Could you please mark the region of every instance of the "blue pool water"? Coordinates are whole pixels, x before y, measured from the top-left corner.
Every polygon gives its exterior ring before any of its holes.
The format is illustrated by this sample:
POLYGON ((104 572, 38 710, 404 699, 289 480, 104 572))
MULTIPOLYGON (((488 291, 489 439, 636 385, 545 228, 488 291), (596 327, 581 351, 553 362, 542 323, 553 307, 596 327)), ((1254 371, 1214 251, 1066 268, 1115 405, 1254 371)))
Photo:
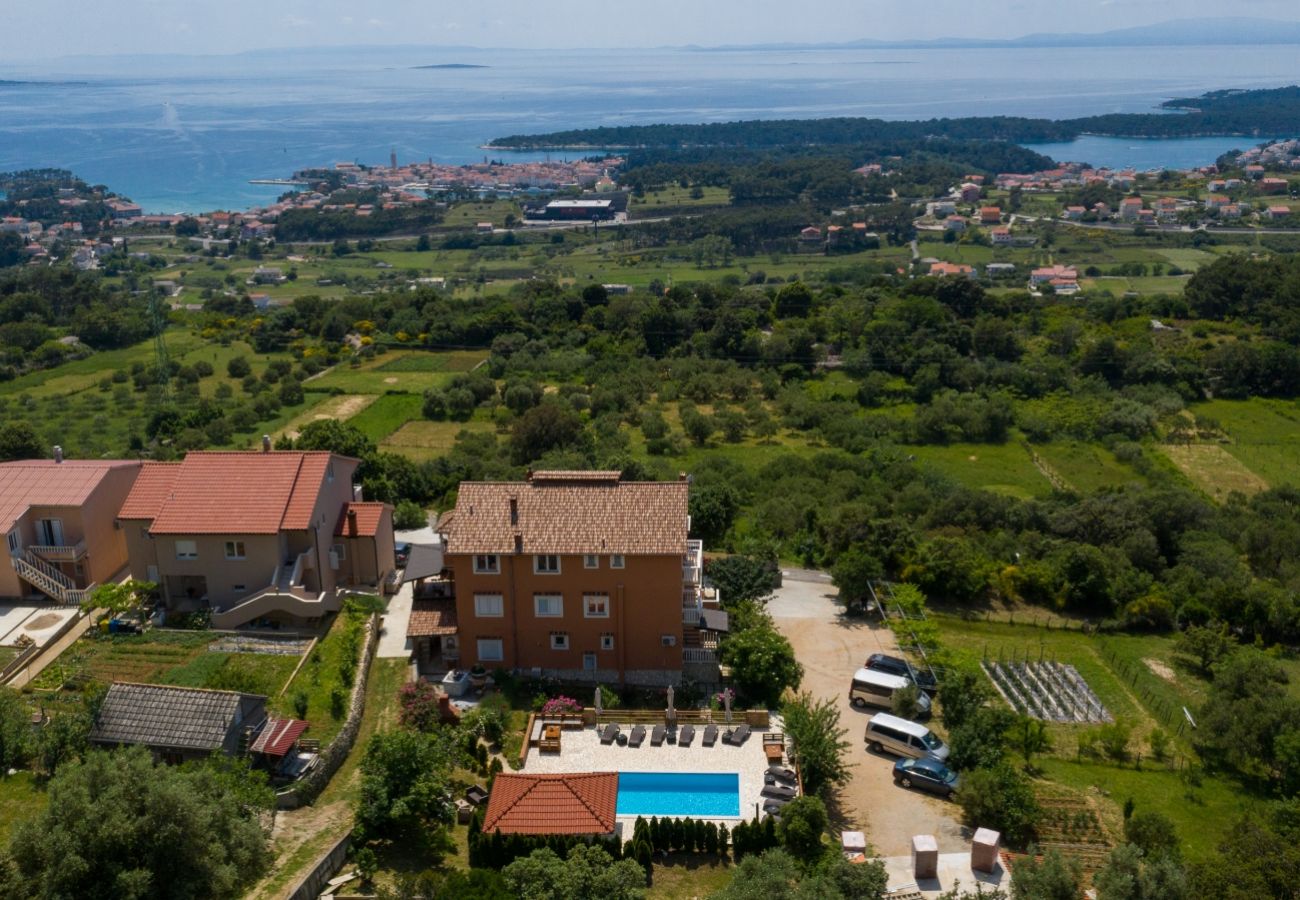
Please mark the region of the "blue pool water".
POLYGON ((707 818, 738 817, 740 813, 739 794, 739 776, 735 773, 666 773, 620 772, 616 814, 620 816, 663 816, 707 818))

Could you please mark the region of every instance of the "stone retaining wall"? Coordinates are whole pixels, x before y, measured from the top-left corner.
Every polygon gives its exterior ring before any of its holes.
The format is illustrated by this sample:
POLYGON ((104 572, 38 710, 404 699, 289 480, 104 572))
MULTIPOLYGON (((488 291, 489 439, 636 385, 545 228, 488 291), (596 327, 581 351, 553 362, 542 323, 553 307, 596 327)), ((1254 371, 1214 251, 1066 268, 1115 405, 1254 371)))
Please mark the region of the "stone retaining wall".
POLYGON ((362 654, 351 694, 347 716, 341 729, 332 742, 322 751, 317 764, 312 770, 292 785, 277 794, 277 807, 281 809, 294 809, 313 802, 349 754, 354 744, 363 718, 368 677, 379 635, 379 614, 371 615, 366 623, 362 654))

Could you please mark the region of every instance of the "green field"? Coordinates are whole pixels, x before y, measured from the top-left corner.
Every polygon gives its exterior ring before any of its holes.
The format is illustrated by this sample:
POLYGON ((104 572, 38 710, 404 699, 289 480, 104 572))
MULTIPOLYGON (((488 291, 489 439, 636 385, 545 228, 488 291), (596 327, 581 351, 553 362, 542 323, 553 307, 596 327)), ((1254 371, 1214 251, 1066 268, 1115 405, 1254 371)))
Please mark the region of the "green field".
POLYGON ((1074 489, 1088 494, 1099 489, 1144 480, 1133 469, 1115 458, 1114 454, 1103 446, 1073 441, 1063 441, 1037 445, 1033 448, 1048 466, 1062 477, 1074 489))
POLYGON ((359 413, 348 419, 348 423, 360 429, 370 440, 379 443, 401 428, 408 422, 421 416, 423 401, 423 397, 418 394, 385 394, 376 398, 359 413))
POLYGON ((1025 499, 1048 495, 1051 490, 1051 483, 1035 466, 1025 449, 1013 440, 1003 444, 951 444, 943 446, 928 446, 908 447, 907 452, 914 455, 919 462, 965 485, 1025 499))
POLYGON ((307 382, 305 386, 311 390, 336 391, 352 394, 382 394, 390 392, 422 393, 426 390, 446 383, 455 372, 467 371, 487 356, 487 351, 455 351, 448 353, 434 353, 429 356, 447 358, 430 364, 397 361, 410 359, 407 354, 392 358, 385 354, 356 365, 342 364, 319 377, 307 382), (390 362, 396 362, 399 368, 384 368, 390 362))
POLYGON ((1249 400, 1217 400, 1193 405, 1190 409, 1198 417, 1215 421, 1230 440, 1222 448, 1271 486, 1300 485, 1300 402, 1253 397, 1249 400))
POLYGON ((273 698, 268 706, 279 714, 308 719, 312 725, 308 736, 326 745, 337 734, 346 715, 347 703, 353 681, 345 674, 350 664, 354 678, 366 616, 345 611, 336 615, 327 633, 311 650, 305 662, 281 695, 273 698), (295 701, 300 695, 306 698, 305 713, 297 707, 295 701))
POLYGON ((496 429, 492 422, 484 420, 472 420, 467 422, 433 421, 417 419, 406 423, 382 441, 381 448, 387 451, 399 453, 416 461, 421 461, 438 457, 450 451, 454 445, 457 437, 462 431, 477 432, 489 432, 496 429))

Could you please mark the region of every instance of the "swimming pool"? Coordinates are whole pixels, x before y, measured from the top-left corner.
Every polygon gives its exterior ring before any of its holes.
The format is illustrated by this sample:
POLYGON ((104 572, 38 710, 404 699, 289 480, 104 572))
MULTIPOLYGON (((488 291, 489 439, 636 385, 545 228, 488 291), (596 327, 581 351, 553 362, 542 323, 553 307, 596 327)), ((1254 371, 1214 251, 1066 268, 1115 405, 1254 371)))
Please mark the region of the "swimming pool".
POLYGON ((620 772, 616 811, 618 816, 663 816, 707 818, 738 817, 740 813, 739 794, 739 774, 733 773, 620 772))

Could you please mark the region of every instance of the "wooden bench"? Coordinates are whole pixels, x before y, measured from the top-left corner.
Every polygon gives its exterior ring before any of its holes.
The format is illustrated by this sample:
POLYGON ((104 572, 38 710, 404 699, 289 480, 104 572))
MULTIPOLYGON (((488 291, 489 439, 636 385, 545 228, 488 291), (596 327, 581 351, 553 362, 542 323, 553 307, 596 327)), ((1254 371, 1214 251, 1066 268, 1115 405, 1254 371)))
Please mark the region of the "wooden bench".
POLYGON ((765 733, 762 740, 764 751, 768 762, 772 764, 778 764, 783 761, 785 753, 785 739, 783 734, 779 733, 765 733))

